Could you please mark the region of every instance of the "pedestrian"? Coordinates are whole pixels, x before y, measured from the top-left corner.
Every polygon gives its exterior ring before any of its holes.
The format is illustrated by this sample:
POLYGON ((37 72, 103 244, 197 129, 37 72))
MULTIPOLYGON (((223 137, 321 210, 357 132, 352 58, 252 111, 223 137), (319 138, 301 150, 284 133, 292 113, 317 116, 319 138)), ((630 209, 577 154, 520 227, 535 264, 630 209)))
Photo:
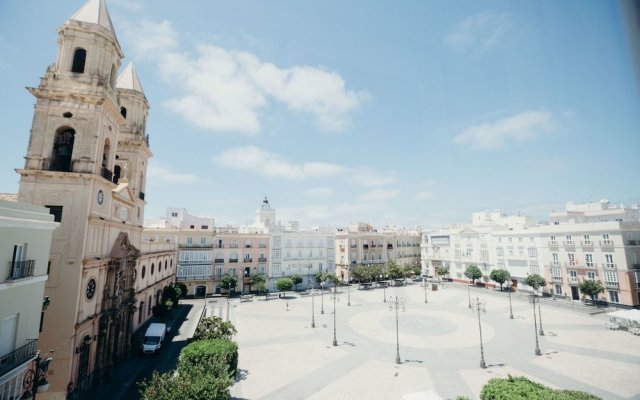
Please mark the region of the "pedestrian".
POLYGON ((289 309, 288 300, 286 303, 286 310, 289 311, 289 309))

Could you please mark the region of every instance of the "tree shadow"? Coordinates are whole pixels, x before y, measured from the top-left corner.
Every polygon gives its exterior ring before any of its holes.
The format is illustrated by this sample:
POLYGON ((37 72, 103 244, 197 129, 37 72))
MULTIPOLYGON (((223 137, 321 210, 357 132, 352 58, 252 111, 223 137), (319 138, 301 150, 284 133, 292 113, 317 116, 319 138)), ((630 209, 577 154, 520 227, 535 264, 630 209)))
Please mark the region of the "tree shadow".
POLYGON ((247 370, 238 368, 236 371, 235 380, 237 382, 241 381, 246 380, 248 375, 249 375, 249 371, 247 370))

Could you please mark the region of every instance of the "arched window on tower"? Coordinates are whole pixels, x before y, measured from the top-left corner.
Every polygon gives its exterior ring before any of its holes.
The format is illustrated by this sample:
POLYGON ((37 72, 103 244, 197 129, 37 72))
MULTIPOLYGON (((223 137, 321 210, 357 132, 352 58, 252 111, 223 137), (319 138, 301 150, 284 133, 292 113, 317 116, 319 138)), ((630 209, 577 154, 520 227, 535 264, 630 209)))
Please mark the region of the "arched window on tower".
POLYGON ((54 142, 50 165, 50 170, 52 171, 71 172, 72 165, 71 160, 73 149, 75 132, 72 128, 65 127, 58 130, 54 138, 54 142))
POLYGON ((103 150, 102 161, 102 165, 101 163, 102 168, 101 173, 102 177, 110 181, 112 180, 113 176, 112 171, 109 170, 110 144, 110 140, 106 138, 103 150))
POLYGON ((81 48, 77 48, 74 53, 72 65, 71 72, 78 73, 84 73, 85 68, 86 54, 86 50, 81 48))
POLYGON ((121 168, 119 165, 114 166, 113 182, 117 184, 120 178, 121 174, 121 168))
POLYGON ((127 109, 125 107, 121 107, 120 110, 121 115, 126 119, 127 117, 127 109))

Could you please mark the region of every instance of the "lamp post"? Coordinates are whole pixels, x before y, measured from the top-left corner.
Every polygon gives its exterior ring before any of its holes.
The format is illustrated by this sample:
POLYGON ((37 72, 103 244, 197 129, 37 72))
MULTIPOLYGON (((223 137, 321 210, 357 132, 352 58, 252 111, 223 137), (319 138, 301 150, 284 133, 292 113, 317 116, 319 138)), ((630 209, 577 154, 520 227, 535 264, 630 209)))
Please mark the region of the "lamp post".
POLYGON ((333 340, 333 346, 337 346, 336 329, 336 304, 337 290, 337 286, 334 286, 333 303, 333 314, 334 324, 333 335, 334 333, 333 340))
POLYGON ((468 308, 470 309, 472 308, 470 294, 470 292, 471 278, 470 281, 468 285, 468 308))
POLYGON ((423 277, 424 293, 424 301, 426 305, 428 303, 427 294, 427 286, 426 277, 423 277))
POLYGON ((544 336, 544 332, 542 324, 541 312, 540 307, 540 298, 538 298, 538 309, 539 327, 539 334, 540 336, 544 336))
POLYGON ((325 281, 321 281, 320 285, 321 287, 321 314, 324 314, 323 297, 324 291, 325 281))
POLYGON ((483 346, 482 334, 481 323, 480 312, 486 312, 485 304, 484 300, 480 300, 478 296, 472 301, 472 307, 477 311, 478 317, 479 330, 480 340, 480 350, 481 354, 480 365, 481 368, 486 368, 486 364, 484 359, 483 346))
POLYGON ((26 391, 23 396, 24 399, 27 396, 32 395, 31 399, 35 400, 37 393, 47 391, 49 387, 49 384, 46 379, 49 363, 53 360, 50 357, 43 360, 38 353, 34 361, 34 368, 27 370, 23 379, 23 387, 26 391))
POLYGON ((315 328, 315 322, 314 299, 314 292, 315 291, 311 290, 312 304, 312 320, 311 327, 314 328, 315 328))
POLYGON ((530 300, 533 306, 534 324, 535 343, 536 343, 535 351, 535 355, 539 356, 541 353, 539 346, 538 339, 538 332, 536 316, 536 306, 535 308, 536 298, 535 293, 532 293, 530 300))
POLYGON ((350 272, 349 268, 350 268, 348 265, 347 270, 347 278, 348 296, 348 306, 350 306, 350 272))
POLYGON ((382 281, 383 293, 383 302, 387 303, 386 302, 386 281, 383 281, 383 275, 380 275, 381 283, 382 281))
POLYGON ((512 303, 511 299, 512 283, 510 276, 508 280, 509 282, 509 288, 508 286, 509 293, 509 297, 510 315, 510 319, 514 319, 513 313, 512 310, 512 303))
POLYGON ((389 310, 391 311, 395 308, 396 326, 396 355, 395 364, 401 364, 401 361, 399 351, 399 330, 398 315, 398 311, 400 308, 405 311, 404 307, 406 300, 397 296, 390 296, 390 301, 389 310))

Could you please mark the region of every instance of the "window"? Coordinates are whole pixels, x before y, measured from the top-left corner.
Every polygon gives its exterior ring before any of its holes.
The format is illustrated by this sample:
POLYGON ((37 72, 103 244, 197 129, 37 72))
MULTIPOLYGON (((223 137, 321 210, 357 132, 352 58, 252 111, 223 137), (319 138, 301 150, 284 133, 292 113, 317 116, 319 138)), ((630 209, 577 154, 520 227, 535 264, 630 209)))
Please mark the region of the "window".
POLYGON ((618 281, 618 276, 616 271, 611 271, 605 270, 604 273, 604 278, 605 282, 610 283, 617 283, 618 281))
POLYGON ((537 257, 537 249, 535 248, 530 248, 529 247, 528 252, 529 257, 537 257))
POLYGON ((172 212, 171 215, 171 217, 178 217, 178 213, 176 212, 172 212))
POLYGON ((587 271, 586 275, 586 279, 589 280, 595 280, 596 276, 596 273, 593 271, 587 271))
POLYGON ((556 284, 554 285, 555 289, 554 289, 556 294, 558 295, 562 295, 562 285, 558 284, 556 284))
POLYGON ((578 279, 577 272, 576 270, 570 270, 569 273, 570 281, 577 282, 578 279))
POLYGON ((583 236, 583 240, 584 244, 589 245, 587 244, 591 244, 591 242, 590 235, 588 234, 584 234, 583 236))
POLYGON ((120 110, 121 115, 126 119, 127 115, 127 109, 125 107, 121 107, 120 110))
POLYGON ((275 260, 277 260, 281 259, 281 250, 279 249, 274 249, 273 252, 272 258, 275 260))
POLYGON ((593 259, 593 255, 588 253, 586 255, 585 253, 585 258, 586 266, 589 267, 594 267, 593 259))
POLYGON ((519 243, 522 243, 523 242, 523 238, 521 237, 519 237, 518 240, 519 243))
POLYGON ((609 294, 609 296, 610 302, 617 303, 619 302, 618 292, 612 290, 608 292, 609 294))
POLYGON ((206 230, 208 229, 208 225, 201 225, 201 229, 206 230))
POLYGON ((554 266, 558 266, 559 264, 559 260, 558 253, 551 253, 552 257, 552 265, 554 266))
POLYGON ((45 205, 45 207, 49 209, 49 213, 54 216, 54 221, 57 222, 61 222, 63 207, 64 206, 45 205))
POLYGON ((616 267, 613 261, 613 255, 611 254, 605 254, 605 259, 606 267, 609 268, 614 268, 616 267))
POLYGON ((188 237, 187 239, 187 243, 188 245, 192 245, 192 241, 193 243, 192 237, 188 237))
POLYGON ((190 229, 195 229, 195 225, 190 225, 190 229))
POLYGON ((150 275, 153 275, 154 273, 155 268, 155 264, 153 263, 152 262, 151 267, 150 275))
POLYGON ((575 260, 575 255, 572 253, 568 253, 568 257, 569 265, 572 266, 576 265, 575 260))
POLYGON ((72 172, 72 162, 71 162, 73 150, 75 134, 75 130, 67 127, 63 127, 58 130, 55 135, 52 154, 49 167, 49 170, 53 171, 68 172, 72 172))
POLYGON ((496 255, 499 257, 503 257, 504 253, 504 252, 503 248, 497 248, 496 251, 496 255))
POLYGON ((279 263, 273 263, 273 275, 275 275, 276 276, 281 274, 281 264, 279 263))
POLYGON ((81 48, 79 48, 75 50, 73 58, 71 72, 78 73, 84 73, 85 68, 86 56, 86 50, 81 48))
POLYGON ((205 245, 206 243, 206 238, 202 237, 200 239, 200 243, 201 245, 205 245))
POLYGON ((141 278, 145 278, 146 270, 146 266, 143 265, 142 267, 141 274, 141 278))

